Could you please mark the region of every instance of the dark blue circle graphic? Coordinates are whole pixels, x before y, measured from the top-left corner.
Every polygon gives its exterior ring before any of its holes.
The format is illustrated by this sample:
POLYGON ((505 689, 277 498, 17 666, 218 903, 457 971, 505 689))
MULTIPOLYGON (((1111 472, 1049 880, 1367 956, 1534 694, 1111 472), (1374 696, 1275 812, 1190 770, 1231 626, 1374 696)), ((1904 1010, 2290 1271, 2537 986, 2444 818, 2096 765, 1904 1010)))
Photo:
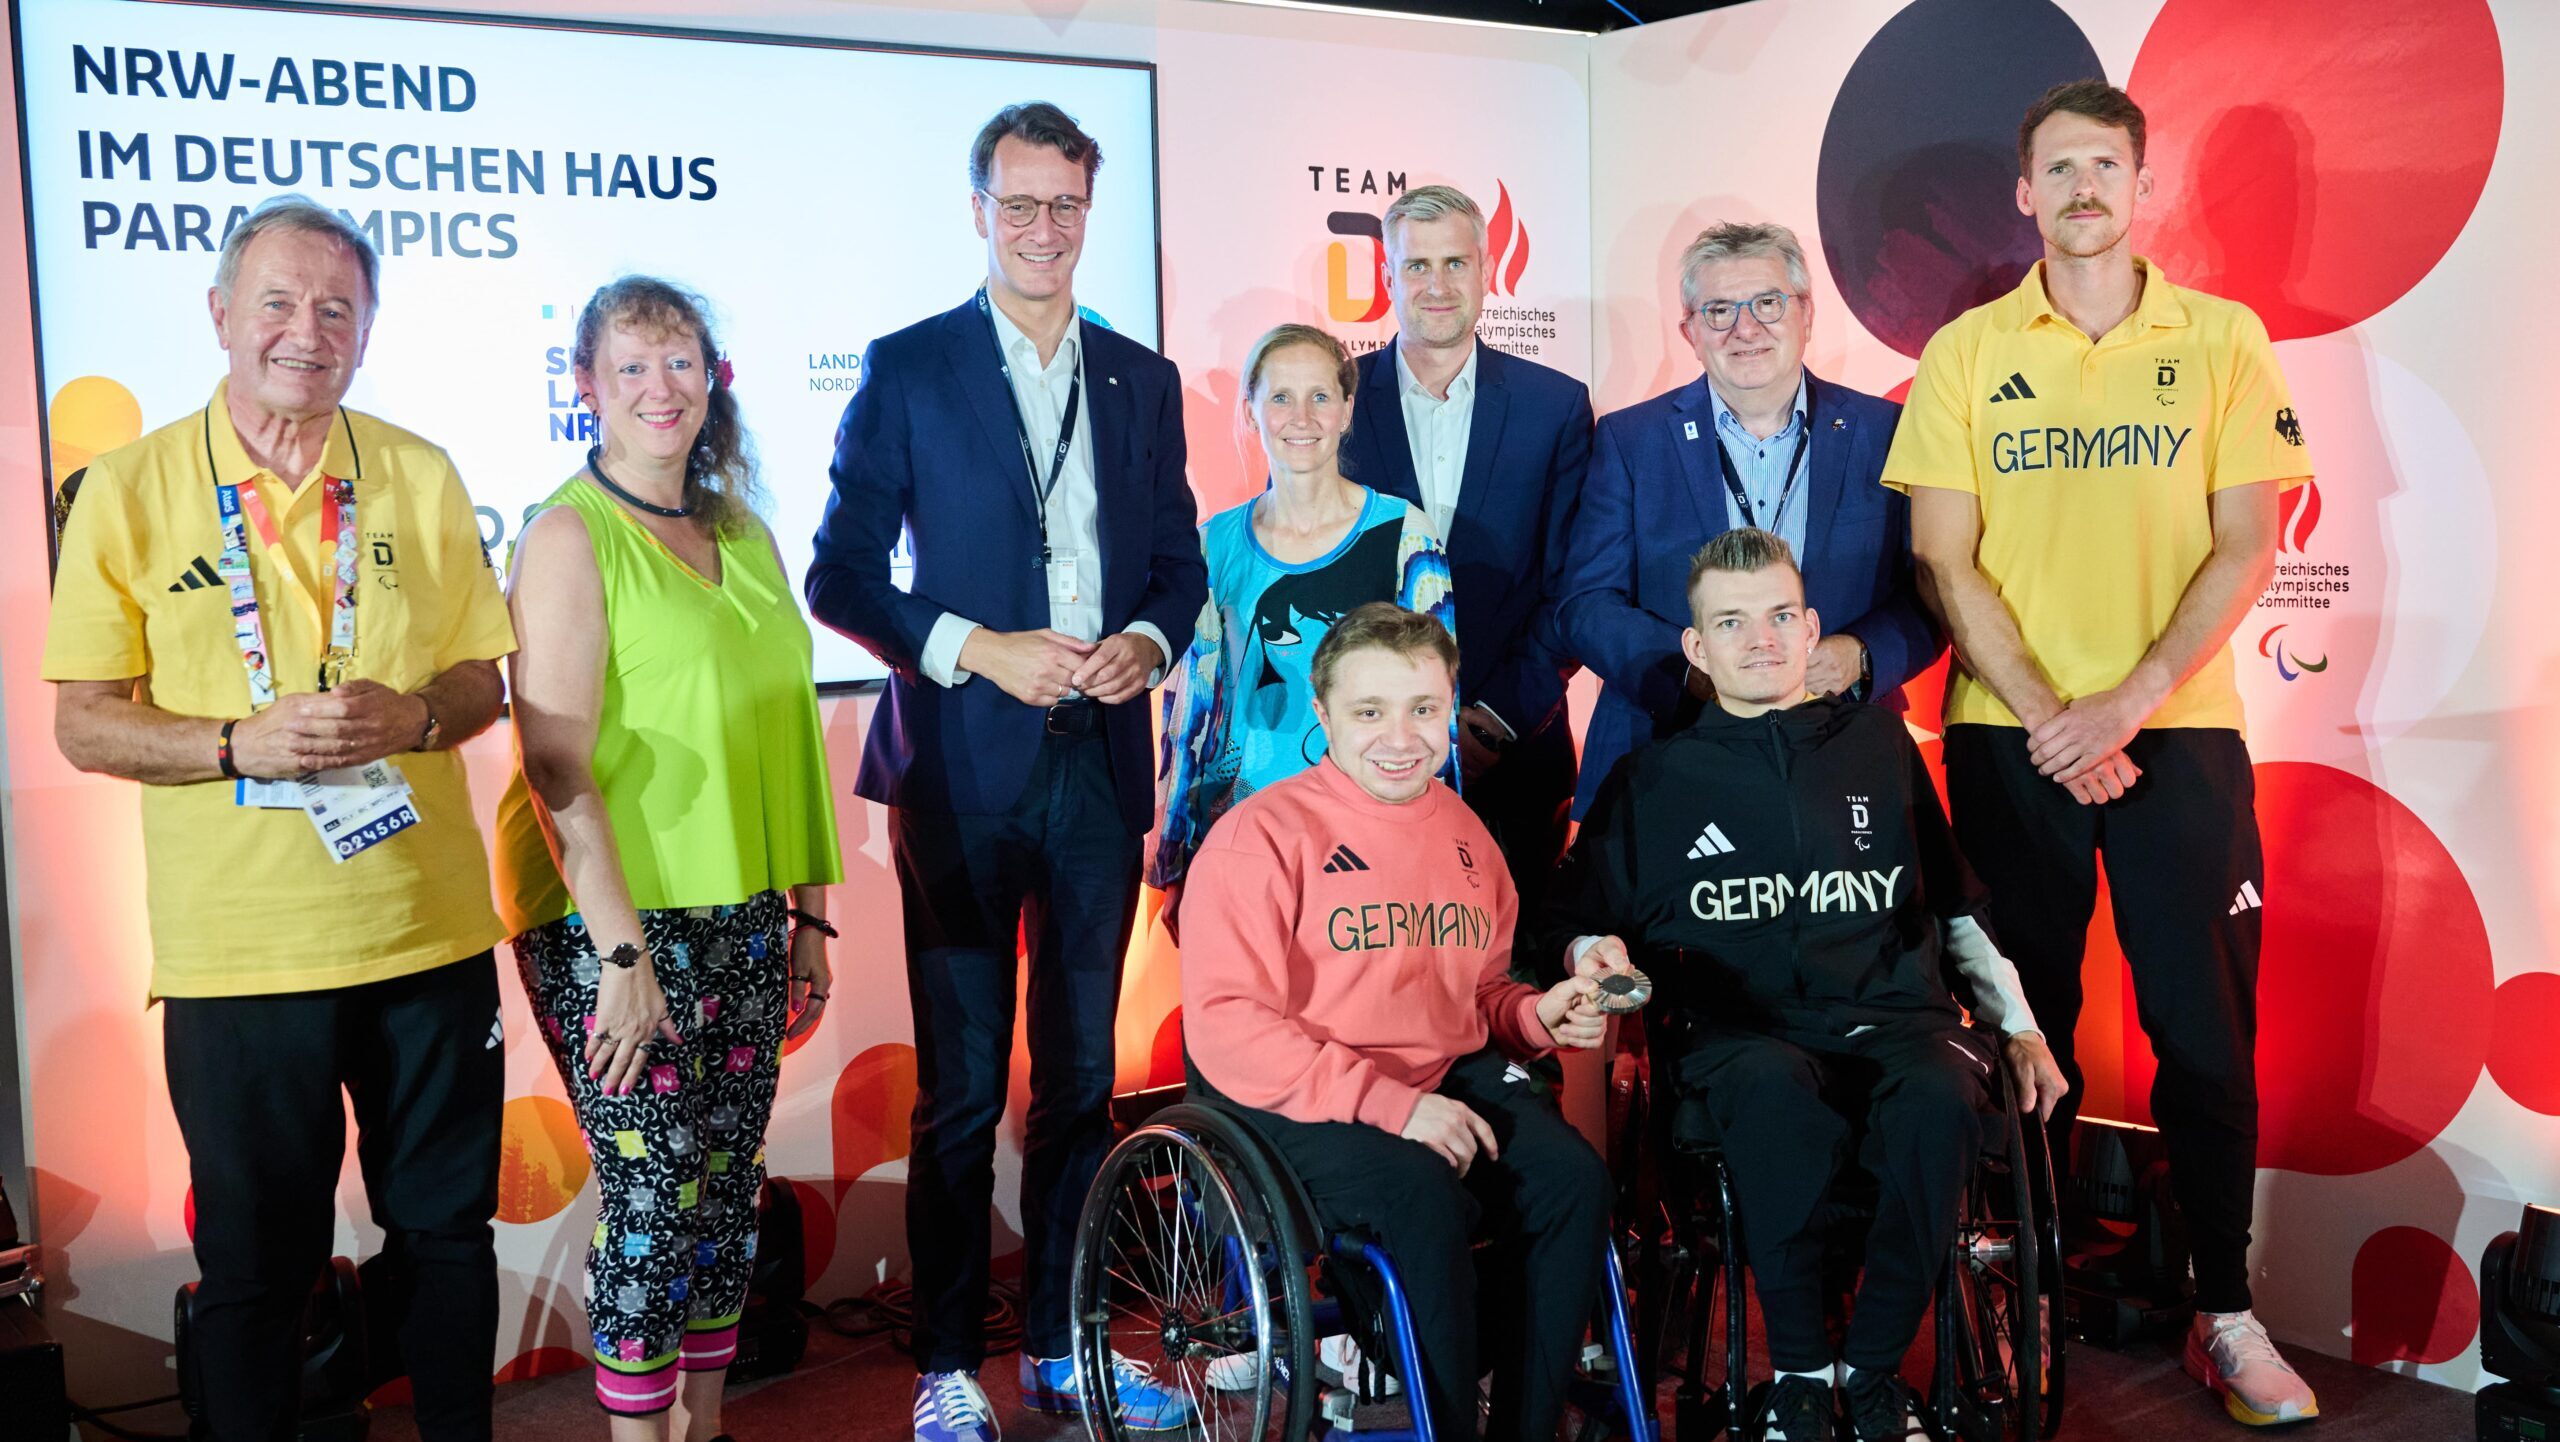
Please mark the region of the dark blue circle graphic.
POLYGON ((1935 330, 1960 314, 2013 288, 2042 251, 2034 224, 2015 210, 2016 129, 2027 107, 2057 82, 2104 75, 2100 60, 2074 21, 2049 0, 1919 0, 1886 22, 1860 53, 1836 95, 1822 142, 1817 179, 1818 214, 1824 254, 1844 302, 1873 335, 1900 353, 1916 358, 1935 330))

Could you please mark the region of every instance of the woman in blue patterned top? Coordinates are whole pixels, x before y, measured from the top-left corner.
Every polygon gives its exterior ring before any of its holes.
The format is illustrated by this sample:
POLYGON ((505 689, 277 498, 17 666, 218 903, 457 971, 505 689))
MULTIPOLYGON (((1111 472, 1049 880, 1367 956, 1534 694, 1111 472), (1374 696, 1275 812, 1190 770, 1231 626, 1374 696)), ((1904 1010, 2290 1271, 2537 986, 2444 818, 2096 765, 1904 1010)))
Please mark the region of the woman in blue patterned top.
POLYGON ((1245 796, 1306 769, 1325 754, 1326 743, 1312 705, 1308 663, 1329 627, 1361 604, 1384 600, 1434 615, 1455 634, 1450 574, 1441 541, 1422 509, 1346 479, 1338 455, 1351 422, 1357 372, 1339 339, 1313 326, 1286 324, 1267 332, 1250 350, 1243 375, 1245 417, 1267 455, 1270 480, 1261 497, 1213 516, 1201 529, 1211 584, 1192 645, 1164 693, 1161 817, 1149 860, 1148 883, 1173 891, 1210 825, 1245 796))

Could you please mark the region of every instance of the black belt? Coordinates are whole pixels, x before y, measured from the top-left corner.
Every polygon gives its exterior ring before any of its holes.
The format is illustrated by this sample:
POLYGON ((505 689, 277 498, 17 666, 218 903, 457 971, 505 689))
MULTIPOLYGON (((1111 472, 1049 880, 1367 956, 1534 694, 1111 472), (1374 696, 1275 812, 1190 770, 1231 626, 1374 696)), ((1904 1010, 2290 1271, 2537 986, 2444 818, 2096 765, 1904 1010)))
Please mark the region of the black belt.
POLYGON ((1049 706, 1045 712, 1044 727, 1048 734, 1066 736, 1091 736, 1101 732, 1104 720, 1102 704, 1089 699, 1078 699, 1049 706))

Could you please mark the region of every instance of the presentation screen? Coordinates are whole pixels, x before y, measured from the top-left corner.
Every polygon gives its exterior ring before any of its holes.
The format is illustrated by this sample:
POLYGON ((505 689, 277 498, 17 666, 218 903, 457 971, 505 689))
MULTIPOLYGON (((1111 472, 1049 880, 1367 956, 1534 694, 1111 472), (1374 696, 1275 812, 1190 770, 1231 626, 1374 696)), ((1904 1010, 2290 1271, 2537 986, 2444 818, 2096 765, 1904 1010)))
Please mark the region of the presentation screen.
MULTIPOLYGON (((579 405, 568 362, 579 308, 601 283, 628 272, 665 276, 705 295, 761 460, 764 508, 797 590, 826 498, 833 439, 870 340, 966 300, 986 271, 969 208, 968 149, 979 127, 1006 103, 1045 98, 1077 117, 1105 154, 1076 289, 1089 317, 1153 346, 1160 344, 1153 75, 1149 66, 891 50, 779 39, 125 0, 46 0, 15 12, 50 483, 63 481, 96 454, 204 406, 225 369, 205 300, 228 228, 266 196, 296 190, 343 212, 375 239, 382 256, 381 307, 348 403, 445 446, 478 505, 483 540, 501 566, 527 512, 584 463, 595 422, 579 405)), ((816 627, 816 668, 822 685, 878 679, 884 668, 849 640, 816 627)))

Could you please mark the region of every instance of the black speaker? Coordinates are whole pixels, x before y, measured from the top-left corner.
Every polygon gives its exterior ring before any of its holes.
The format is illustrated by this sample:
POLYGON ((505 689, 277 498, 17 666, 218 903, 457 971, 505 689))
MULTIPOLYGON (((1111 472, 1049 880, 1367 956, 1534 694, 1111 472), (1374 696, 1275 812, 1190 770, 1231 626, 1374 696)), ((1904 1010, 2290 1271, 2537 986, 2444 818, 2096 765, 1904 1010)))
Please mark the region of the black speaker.
MULTIPOLYGON (((369 1377, 362 1287, 355 1262, 334 1256, 316 1281, 306 1305, 298 1442, 363 1442, 370 1424, 365 1399, 374 1385, 369 1377)), ((180 1287, 175 1299, 175 1348, 181 1407, 190 1422, 191 1437, 210 1436, 203 1418, 202 1355, 195 1345, 193 1321, 196 1283, 180 1287)))
POLYGON ((33 1304, 41 1280, 36 1268, 36 1247, 22 1242, 4 1184, 0 1184, 0 1404, 0 1442, 61 1442, 71 1427, 61 1344, 53 1339, 33 1304))
POLYGON ((2477 1436, 2484 1442, 2560 1442, 2560 1210, 2531 1204, 2525 1208, 2519 1230, 2499 1235, 2484 1249, 2480 1271, 2480 1364, 2483 1370, 2507 1380, 2480 1389, 2476 1402, 2477 1436))
POLYGON ((2060 1185, 2065 1326, 2077 1338, 2113 1347, 2144 1337, 2171 1334, 2187 1326, 2194 1309, 2187 1231, 2171 1190, 2166 1150, 2155 1128, 2083 1117, 2076 1121, 2068 1150, 2068 1170, 2060 1185))
POLYGON ((734 1379, 779 1376, 794 1370, 805 1353, 810 1331, 803 1309, 806 1255, 801 1210, 796 1194, 787 1182, 767 1177, 758 1194, 758 1238, 749 1291, 738 1328, 738 1348, 728 1376, 734 1379))

